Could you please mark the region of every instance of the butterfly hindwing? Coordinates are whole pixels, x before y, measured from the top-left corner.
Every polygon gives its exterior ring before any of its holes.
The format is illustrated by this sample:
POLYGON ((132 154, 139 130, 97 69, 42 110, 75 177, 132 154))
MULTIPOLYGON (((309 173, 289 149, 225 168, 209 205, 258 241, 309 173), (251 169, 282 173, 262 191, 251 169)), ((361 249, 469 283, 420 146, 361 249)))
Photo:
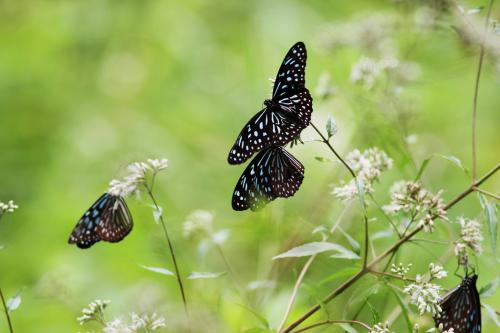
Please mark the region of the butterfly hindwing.
POLYGON ((68 242, 70 244, 75 244, 80 248, 84 249, 90 247, 97 242, 101 240, 113 242, 121 241, 130 231, 133 225, 131 215, 122 197, 104 193, 84 214, 80 219, 70 235, 68 242))
POLYGON ((439 327, 441 324, 444 331, 453 328, 455 333, 481 333, 481 322, 480 301, 479 294, 476 287, 477 275, 472 275, 463 279, 460 285, 446 294, 439 303, 442 309, 439 317, 435 317, 436 326, 439 327))
POLYGON ((294 195, 302 182, 304 169, 301 163, 284 149, 280 147, 273 146, 262 151, 252 160, 243 173, 236 185, 232 198, 232 208, 239 211, 249 209, 253 211, 257 210, 261 208, 278 197, 288 197, 294 195))
POLYGON ((309 125, 312 111, 312 98, 305 85, 305 68, 307 56, 305 46, 302 42, 298 42, 288 52, 277 74, 274 85, 272 99, 264 102, 265 108, 255 115, 243 128, 228 155, 228 163, 233 164, 239 164, 244 162, 255 153, 271 146, 280 146, 285 145, 297 137, 303 129, 309 125))

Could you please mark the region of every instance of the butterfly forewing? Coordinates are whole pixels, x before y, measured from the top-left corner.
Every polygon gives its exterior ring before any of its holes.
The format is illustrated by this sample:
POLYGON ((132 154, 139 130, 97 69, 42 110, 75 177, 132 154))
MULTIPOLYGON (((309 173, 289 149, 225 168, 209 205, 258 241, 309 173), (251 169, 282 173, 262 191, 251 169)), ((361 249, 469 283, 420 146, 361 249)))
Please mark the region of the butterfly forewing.
POLYGON ((460 285, 445 295, 440 302, 442 310, 439 317, 435 317, 436 327, 442 326, 443 330, 453 329, 455 333, 481 333, 481 319, 479 294, 476 287, 477 275, 473 275, 463 279, 460 285))
POLYGON ((112 195, 108 193, 104 193, 85 213, 80 219, 69 237, 68 243, 75 244, 80 248, 88 248, 100 240, 115 242, 120 241, 129 233, 132 228, 132 219, 129 211, 122 197, 112 195))
POLYGON ((274 100, 278 100, 285 96, 289 96, 294 92, 298 92, 304 88, 305 82, 305 69, 307 57, 307 52, 303 42, 298 42, 291 47, 284 59, 277 74, 274 84, 272 96, 274 100))
POLYGON ((304 170, 303 165, 284 149, 281 147, 274 147, 274 146, 262 151, 252 160, 243 173, 238 182, 233 193, 232 202, 233 209, 238 210, 245 210, 249 208, 254 211, 259 209, 269 202, 279 197, 288 197, 294 195, 302 183, 304 170))
POLYGON ((272 99, 265 101, 265 108, 255 115, 244 127, 230 151, 228 157, 228 163, 233 164, 239 164, 244 162, 255 153, 271 146, 280 146, 285 145, 297 137, 303 129, 309 125, 312 111, 312 98, 305 86, 305 68, 307 56, 305 46, 302 42, 298 42, 288 52, 277 74, 273 90, 272 99))

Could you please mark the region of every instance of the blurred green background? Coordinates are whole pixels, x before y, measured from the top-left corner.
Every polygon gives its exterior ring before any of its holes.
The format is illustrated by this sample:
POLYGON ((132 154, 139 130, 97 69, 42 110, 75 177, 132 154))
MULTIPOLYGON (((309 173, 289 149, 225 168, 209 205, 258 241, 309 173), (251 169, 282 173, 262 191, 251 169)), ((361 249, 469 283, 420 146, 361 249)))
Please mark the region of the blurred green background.
MULTIPOLYGON (((186 280, 187 295, 196 332, 242 332, 262 324, 249 307, 278 327, 292 288, 305 259, 274 261, 270 258, 298 244, 320 239, 310 232, 318 225, 332 223, 345 205, 330 195, 331 185, 350 178, 340 164, 316 161, 315 156, 332 157, 322 144, 310 141, 291 150, 305 166, 305 180, 299 192, 292 199, 275 201, 259 212, 234 212, 229 205, 233 188, 244 167, 228 166, 226 154, 246 121, 259 109, 272 90, 270 82, 290 45, 302 39, 308 47, 307 84, 314 97, 313 122, 322 129, 329 114, 335 117, 339 130, 332 142, 341 154, 378 145, 394 159, 394 168, 382 176, 375 192, 380 203, 388 203, 388 187, 398 179, 413 179, 419 164, 432 153, 457 156, 467 168, 471 163, 471 110, 478 55, 477 46, 462 35, 452 11, 444 9, 443 1, 222 1, 191 0, 177 1, 35 1, 1 0, 0 5, 0 201, 14 200, 20 207, 16 213, 5 215, 0 224, 0 286, 8 298, 22 289, 22 304, 12 315, 15 332, 74 332, 98 329, 97 325, 81 327, 76 320, 82 308, 96 298, 112 300, 106 315, 110 318, 134 312, 157 312, 167 318, 166 332, 184 332, 186 324, 175 279, 147 271, 138 265, 172 267, 160 227, 154 223, 147 198, 127 200, 135 221, 134 231, 120 244, 99 243, 85 252, 67 244, 67 237, 82 214, 105 189, 110 180, 124 176, 128 163, 153 157, 168 157, 170 165, 158 178, 155 191, 164 210, 183 273, 226 270, 216 249, 200 249, 199 238, 183 237, 183 223, 193 210, 204 209, 214 213, 214 229, 230 229, 230 236, 222 247, 241 287, 255 281, 274 281, 274 285, 247 291, 242 298, 228 275, 215 279, 186 280), (387 80, 379 85, 396 89, 398 94, 383 88, 367 89, 350 81, 351 68, 362 56, 381 58, 387 53, 411 64, 418 75, 404 83, 387 80), (367 45, 351 36, 353 27, 366 24, 367 45), (328 97, 319 78, 328 73, 335 91, 328 97)), ((498 55, 487 53, 479 98, 478 137, 478 167, 480 175, 498 163, 499 86, 498 55)), ((319 283, 336 272, 359 263, 320 256, 307 275, 290 319, 296 318, 344 280, 346 276, 319 283)), ((398 260, 413 264, 412 275, 424 272, 430 261, 443 263, 451 274, 442 284, 449 289, 458 283, 451 246, 425 243, 403 246, 398 260)), ((451 210, 450 219, 463 215, 483 222, 484 254, 477 260, 480 287, 498 276, 498 261, 492 252, 485 220, 476 195, 472 195, 451 210)), ((432 160, 423 178, 426 186, 436 191, 442 188, 447 201, 467 187, 470 181, 463 171, 443 159, 432 160)), ((369 275, 327 307, 332 319, 351 318, 360 307, 355 295, 378 279, 369 275)), ((382 291, 369 298, 384 322, 398 305, 396 300, 382 291)), ((341 226, 361 243, 363 227, 358 210, 350 210, 341 226)), ((448 241, 456 239, 459 229, 455 223, 438 222, 435 234, 420 237, 448 241)), ((374 241, 379 252, 394 242, 395 236, 374 241)), ((483 310, 484 333, 498 330, 483 310)), ((498 193, 500 177, 490 179, 484 188, 498 193)), ((483 302, 500 310, 498 292, 483 302)), ((381 218, 371 223, 373 232, 388 229, 381 218)), ((405 332, 405 321, 397 318, 391 327, 398 332, 405 332)), ((358 318, 373 325, 372 314, 365 309, 358 318)), ((411 317, 425 327, 432 326, 430 317, 411 317)), ((466 9, 486 4, 486 0, 463 2, 466 9)), ((302 134, 305 141, 318 138, 310 128, 302 134)), ((465 14, 481 24, 486 13, 465 14)), ((348 247, 345 237, 335 234, 332 240, 348 247)), ((341 332, 340 328, 326 327, 316 332, 341 332)), ((0 315, 0 332, 6 332, 5 318, 0 315)), ((491 17, 500 18, 500 7, 495 6, 491 17)), ((370 217, 381 217, 375 208, 370 207, 370 217)), ((323 310, 313 320, 325 317, 323 310)))

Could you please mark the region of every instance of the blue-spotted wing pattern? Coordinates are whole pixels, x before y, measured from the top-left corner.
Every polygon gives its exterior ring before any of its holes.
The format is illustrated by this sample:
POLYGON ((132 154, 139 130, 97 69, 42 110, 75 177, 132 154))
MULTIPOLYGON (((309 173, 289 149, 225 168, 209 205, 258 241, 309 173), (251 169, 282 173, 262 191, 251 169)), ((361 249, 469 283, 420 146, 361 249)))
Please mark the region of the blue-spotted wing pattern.
POLYGON ((299 161, 282 147, 277 146, 273 146, 259 152, 249 164, 238 181, 232 196, 232 206, 234 210, 241 211, 249 208, 253 211, 260 209, 268 203, 279 197, 289 197, 294 195, 299 188, 304 178, 304 167, 299 161))
POLYGON ((271 99, 264 102, 265 107, 252 118, 243 128, 228 155, 228 163, 233 164, 242 164, 255 153, 270 146, 281 146, 285 145, 297 137, 303 129, 309 125, 312 111, 312 98, 305 85, 305 70, 307 55, 304 43, 298 41, 288 52, 281 65, 275 80, 271 99))
POLYGON ((133 224, 132 217, 124 200, 121 196, 112 195, 108 193, 104 193, 85 213, 80 219, 73 230, 68 241, 69 244, 75 244, 80 248, 84 249, 90 247, 98 241, 119 242, 132 230, 133 224))
POLYGON ((441 325, 443 330, 449 330, 453 327, 454 333, 481 333, 481 320, 480 301, 479 294, 476 287, 477 275, 466 276, 458 286, 449 292, 441 299, 440 304, 442 310, 439 316, 434 318, 437 328, 441 325))

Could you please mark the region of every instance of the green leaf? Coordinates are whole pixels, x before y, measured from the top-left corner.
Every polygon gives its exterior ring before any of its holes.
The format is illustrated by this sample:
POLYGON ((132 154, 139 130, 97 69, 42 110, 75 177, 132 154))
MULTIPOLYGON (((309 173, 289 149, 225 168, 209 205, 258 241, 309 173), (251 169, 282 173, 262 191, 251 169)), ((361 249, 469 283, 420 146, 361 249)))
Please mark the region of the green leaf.
POLYGON ((192 279, 190 280, 199 279, 212 279, 217 278, 227 273, 225 272, 191 272, 187 277, 187 279, 192 279))
POLYGON ((11 312, 17 309, 20 305, 22 300, 21 297, 21 291, 18 291, 14 296, 8 299, 6 303, 7 311, 11 312))
POLYGON ((356 267, 348 266, 350 267, 345 267, 342 269, 330 275, 319 282, 319 286, 324 284, 335 280, 341 278, 348 276, 351 276, 357 273, 358 273, 359 269, 360 268, 356 267))
POLYGON ((392 292, 396 299, 402 311, 403 316, 407 325, 407 328, 408 332, 412 332, 413 330, 412 322, 411 322, 409 314, 409 310, 408 306, 398 293, 397 291, 392 288, 388 285, 389 290, 392 292))
POLYGON ((139 265, 141 267, 147 270, 165 275, 170 276, 174 276, 175 274, 167 269, 166 268, 156 267, 147 266, 139 265))
POLYGON ((339 326, 342 327, 343 330, 349 333, 358 333, 358 332, 355 328, 348 324, 344 323, 340 323, 339 326))
POLYGON ((376 240, 378 239, 392 237, 394 233, 392 229, 389 229, 380 231, 374 233, 371 237, 372 240, 376 240))
POLYGON ((358 293, 349 300, 349 304, 352 305, 356 304, 362 301, 366 301, 369 297, 369 296, 373 294, 377 294, 379 291, 381 286, 379 282, 376 282, 376 283, 367 288, 365 288, 360 292, 358 293))
POLYGON ((488 201, 481 193, 478 193, 479 200, 482 207, 485 213, 486 219, 488 222, 488 229, 490 237, 490 241, 493 253, 496 257, 497 237, 497 228, 498 224, 496 204, 488 201))
POLYGON ((380 322, 380 315, 377 310, 368 300, 368 297, 366 300, 366 304, 367 304, 372 314, 373 322, 377 323, 380 322))
POLYGON ((350 251, 340 245, 334 243, 328 242, 310 242, 291 249, 283 253, 273 257, 273 260, 277 259, 295 257, 301 257, 310 256, 324 252, 329 251, 337 251, 342 254, 347 253, 352 251, 350 251))
POLYGON ((469 171, 456 156, 449 156, 435 153, 424 159, 420 166, 416 176, 415 181, 418 181, 427 167, 430 161, 433 157, 439 157, 448 161, 452 163, 461 169, 468 175, 469 175, 469 171))
POLYGON ((486 298, 491 296, 495 293, 498 286, 500 282, 500 277, 498 277, 496 278, 480 288, 479 295, 480 293, 481 298, 486 298))
POLYGON ((333 117, 334 116, 329 115, 329 116, 326 123, 326 130, 328 137, 328 139, 332 137, 337 133, 338 129, 337 123, 333 117))
MULTIPOLYGON (((267 329, 268 331, 270 327, 269 323, 265 317, 259 314, 259 313, 247 306, 242 304, 236 304, 251 313, 255 316, 264 327, 266 329, 262 332, 266 332, 267 329)), ((258 332, 260 331, 255 331, 258 332)))
POLYGON ((494 309, 490 306, 486 304, 482 304, 487 311, 487 312, 489 316, 493 321, 496 325, 498 327, 500 327, 500 321, 494 309))
POLYGON ((318 156, 313 157, 318 161, 321 162, 330 162, 333 160, 324 157, 318 156))
POLYGON ((355 260, 360 259, 360 256, 357 254, 351 251, 346 249, 346 250, 330 256, 331 258, 342 259, 346 259, 355 260))
POLYGON ((354 252, 359 255, 361 250, 360 251, 360 246, 358 242, 347 233, 340 227, 338 227, 338 228, 343 235, 345 236, 354 252))

